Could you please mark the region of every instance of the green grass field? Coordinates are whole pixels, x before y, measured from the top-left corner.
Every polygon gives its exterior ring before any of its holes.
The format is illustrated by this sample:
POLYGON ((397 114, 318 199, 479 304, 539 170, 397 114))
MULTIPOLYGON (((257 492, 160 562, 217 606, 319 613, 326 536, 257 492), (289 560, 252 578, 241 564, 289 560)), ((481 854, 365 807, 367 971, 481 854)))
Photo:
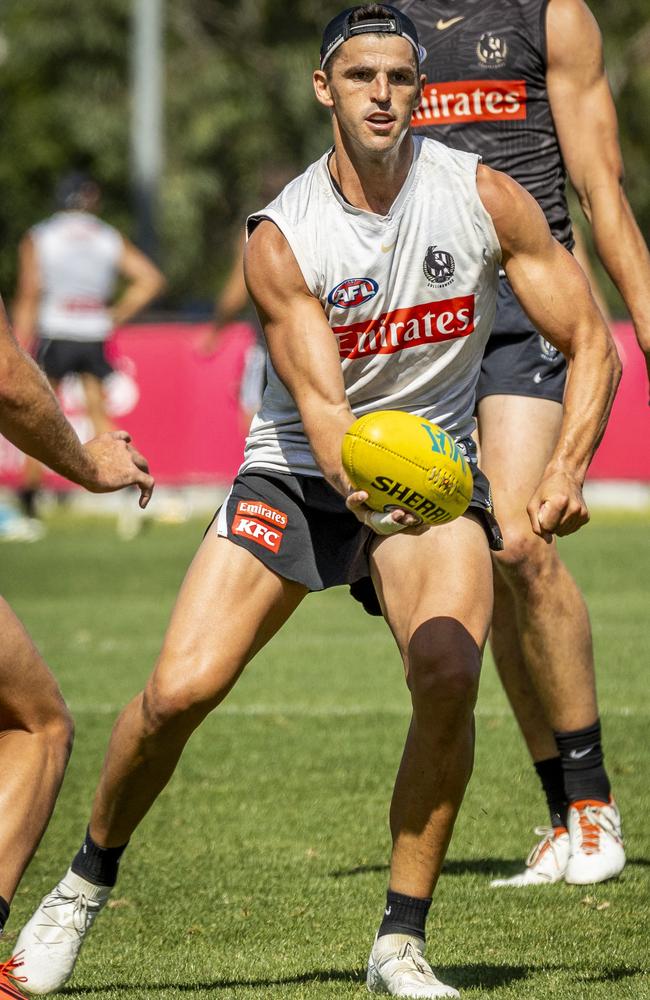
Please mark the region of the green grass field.
MULTIPOLYGON (((408 703, 395 648, 384 624, 366 616, 341 590, 310 597, 270 647, 258 657, 224 705, 196 733, 171 784, 138 832, 126 855, 115 896, 96 926, 65 994, 72 998, 290 998, 363 997, 366 956, 382 911, 387 878, 387 808, 408 720, 408 703)), ((531 828, 546 821, 541 795, 487 654, 479 702, 477 762, 429 919, 428 954, 442 980, 461 987, 466 1000, 650 998, 650 829, 648 668, 650 664, 650 516, 602 514, 562 548, 584 590, 592 613, 608 766, 623 815, 629 862, 620 880, 590 888, 565 886, 519 891, 489 889, 489 877, 516 871, 534 841, 531 828)), ((6 958, 19 927, 41 896, 63 873, 84 833, 92 793, 113 719, 121 706, 141 686, 155 659, 174 595, 203 526, 155 526, 129 544, 117 541, 112 522, 56 516, 47 539, 37 545, 5 544, 0 549, 2 590, 24 620, 57 675, 78 723, 75 748, 54 819, 15 900, 1 955, 6 958)))

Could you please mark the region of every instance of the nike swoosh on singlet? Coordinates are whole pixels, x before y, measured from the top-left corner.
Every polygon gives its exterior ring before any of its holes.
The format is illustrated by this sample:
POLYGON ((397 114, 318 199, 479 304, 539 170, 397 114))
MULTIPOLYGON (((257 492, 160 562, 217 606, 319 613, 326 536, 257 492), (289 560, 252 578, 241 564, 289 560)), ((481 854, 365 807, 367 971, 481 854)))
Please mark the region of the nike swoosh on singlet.
POLYGON ((436 23, 436 28, 441 31, 443 31, 457 23, 465 19, 464 16, 457 16, 447 20, 439 19, 436 23))
POLYGON ((388 246, 385 246, 382 241, 381 246, 381 251, 384 253, 388 253, 393 250, 396 245, 397 240, 394 243, 388 246))

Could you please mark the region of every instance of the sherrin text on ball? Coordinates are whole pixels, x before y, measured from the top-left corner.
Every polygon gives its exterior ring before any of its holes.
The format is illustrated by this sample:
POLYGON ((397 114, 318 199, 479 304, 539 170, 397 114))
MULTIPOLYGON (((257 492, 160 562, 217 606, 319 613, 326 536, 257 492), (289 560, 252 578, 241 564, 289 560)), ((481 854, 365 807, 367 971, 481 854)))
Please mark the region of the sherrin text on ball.
POLYGON ((364 415, 355 421, 345 434, 342 446, 342 460, 344 468, 353 486, 368 493, 367 505, 376 511, 387 511, 399 507, 412 511, 426 524, 436 525, 451 521, 464 513, 471 501, 473 482, 471 468, 460 446, 447 432, 427 419, 410 413, 393 410, 383 410, 364 415))

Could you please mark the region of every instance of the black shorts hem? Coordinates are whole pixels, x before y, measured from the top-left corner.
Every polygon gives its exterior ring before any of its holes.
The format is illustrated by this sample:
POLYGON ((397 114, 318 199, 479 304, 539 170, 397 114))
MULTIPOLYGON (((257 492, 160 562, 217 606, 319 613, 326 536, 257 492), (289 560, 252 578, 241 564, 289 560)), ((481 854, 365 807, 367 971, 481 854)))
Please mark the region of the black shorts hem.
POLYGON ((552 401, 563 405, 564 391, 560 394, 556 391, 552 393, 548 393, 527 391, 518 387, 507 387, 496 389, 486 389, 484 392, 477 388, 476 397, 477 403, 486 398, 492 396, 512 396, 552 401))

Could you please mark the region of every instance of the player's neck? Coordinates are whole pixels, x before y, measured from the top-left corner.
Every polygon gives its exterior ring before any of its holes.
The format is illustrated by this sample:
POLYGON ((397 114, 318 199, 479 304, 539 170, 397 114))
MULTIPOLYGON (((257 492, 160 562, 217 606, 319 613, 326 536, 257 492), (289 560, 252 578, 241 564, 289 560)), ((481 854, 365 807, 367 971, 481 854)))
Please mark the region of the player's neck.
POLYGON ((336 131, 334 151, 328 163, 331 174, 343 196, 353 207, 383 216, 387 215, 407 178, 413 159, 413 143, 410 131, 394 150, 371 154, 355 145, 341 132, 336 131))

